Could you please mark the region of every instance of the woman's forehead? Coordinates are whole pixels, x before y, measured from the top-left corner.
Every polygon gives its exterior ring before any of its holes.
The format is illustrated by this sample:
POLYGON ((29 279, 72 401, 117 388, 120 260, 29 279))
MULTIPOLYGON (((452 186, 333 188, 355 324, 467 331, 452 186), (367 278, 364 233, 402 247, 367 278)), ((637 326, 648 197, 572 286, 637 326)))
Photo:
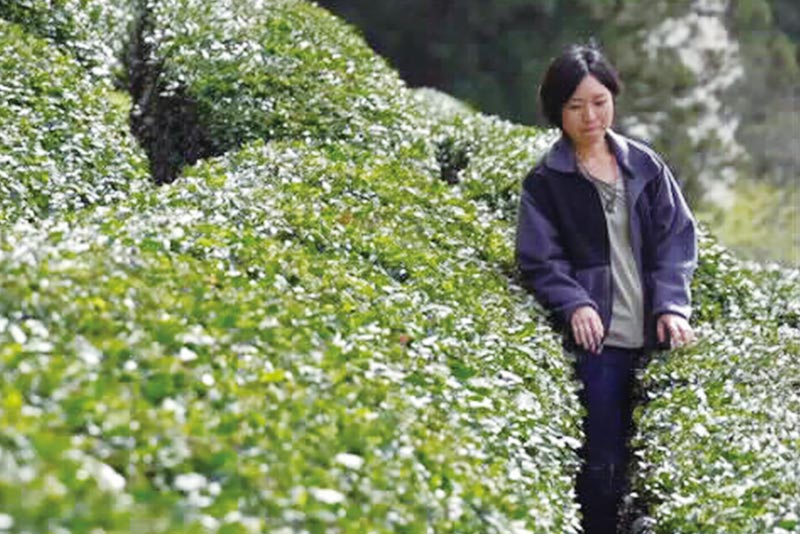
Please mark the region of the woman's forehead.
POLYGON ((569 99, 570 100, 579 100, 610 96, 610 90, 592 75, 587 75, 582 79, 569 99))

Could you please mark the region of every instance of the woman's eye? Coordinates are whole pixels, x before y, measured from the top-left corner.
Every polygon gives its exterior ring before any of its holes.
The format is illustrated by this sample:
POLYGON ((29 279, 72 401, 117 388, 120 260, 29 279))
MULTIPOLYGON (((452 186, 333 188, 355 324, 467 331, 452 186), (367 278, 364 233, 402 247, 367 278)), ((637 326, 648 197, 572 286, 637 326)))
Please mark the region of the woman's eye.
POLYGON ((595 105, 597 106, 601 106, 605 105, 606 101, 605 100, 601 100, 599 101, 595 101, 595 105))

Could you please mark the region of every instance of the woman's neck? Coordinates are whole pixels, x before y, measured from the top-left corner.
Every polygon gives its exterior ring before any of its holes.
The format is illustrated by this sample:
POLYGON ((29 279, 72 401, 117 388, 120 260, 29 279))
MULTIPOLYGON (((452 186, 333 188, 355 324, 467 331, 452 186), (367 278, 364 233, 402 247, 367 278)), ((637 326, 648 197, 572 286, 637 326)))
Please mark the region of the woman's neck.
POLYGON ((610 150, 604 138, 590 145, 574 145, 575 154, 578 161, 589 161, 607 158, 610 154, 610 150))

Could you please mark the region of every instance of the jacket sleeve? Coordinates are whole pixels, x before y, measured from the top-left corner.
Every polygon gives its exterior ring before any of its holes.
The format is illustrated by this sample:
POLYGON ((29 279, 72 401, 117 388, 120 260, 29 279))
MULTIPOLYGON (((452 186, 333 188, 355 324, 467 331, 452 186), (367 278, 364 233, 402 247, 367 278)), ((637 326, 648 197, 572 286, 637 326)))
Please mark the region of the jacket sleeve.
POLYGON ((597 305, 572 276, 572 269, 561 243, 557 230, 553 222, 527 189, 523 187, 521 194, 516 241, 516 258, 523 287, 532 292, 539 302, 563 324, 568 324, 574 311, 579 307, 587 305, 597 309, 597 305))
POLYGON ((652 309, 655 317, 667 313, 677 314, 687 319, 691 317, 691 298, 690 289, 692 277, 697 264, 697 249, 696 224, 677 183, 667 166, 662 164, 662 172, 658 182, 652 216, 655 258, 655 264, 651 273, 652 279, 652 309))

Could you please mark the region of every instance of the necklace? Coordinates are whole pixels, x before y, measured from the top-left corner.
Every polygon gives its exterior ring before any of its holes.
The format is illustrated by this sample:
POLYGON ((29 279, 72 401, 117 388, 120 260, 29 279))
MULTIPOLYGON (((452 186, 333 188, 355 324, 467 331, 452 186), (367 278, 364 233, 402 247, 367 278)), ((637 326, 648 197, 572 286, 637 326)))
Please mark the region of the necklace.
POLYGON ((582 162, 576 159, 580 173, 595 184, 600 195, 604 210, 608 213, 614 213, 619 193, 617 183, 619 179, 616 163, 614 165, 614 183, 609 183, 598 178, 590 172, 582 162))

